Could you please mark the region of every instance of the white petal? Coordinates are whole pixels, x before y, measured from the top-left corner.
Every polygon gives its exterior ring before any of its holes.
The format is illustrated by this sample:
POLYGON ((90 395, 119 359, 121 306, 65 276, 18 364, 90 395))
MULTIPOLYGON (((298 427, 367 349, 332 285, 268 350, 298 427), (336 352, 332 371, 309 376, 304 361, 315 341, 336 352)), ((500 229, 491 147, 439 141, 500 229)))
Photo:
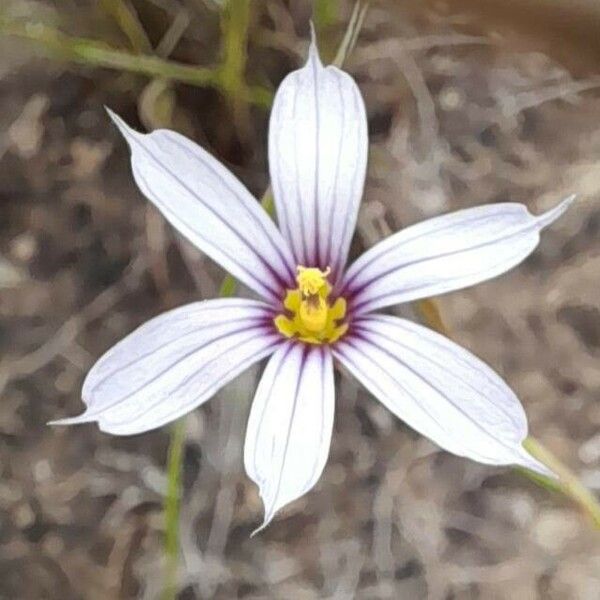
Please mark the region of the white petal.
POLYGON ((310 48, 308 61, 302 69, 292 72, 283 80, 276 94, 270 119, 269 142, 270 171, 278 219, 281 230, 292 246, 298 264, 332 268, 334 279, 344 267, 356 222, 358 208, 363 191, 368 149, 367 120, 363 101, 357 86, 351 77, 334 66, 323 67, 314 42, 310 48))
POLYGON ((109 111, 110 115, 129 144, 132 152, 132 168, 135 180, 143 194, 162 212, 166 219, 196 246, 212 258, 236 278, 267 299, 279 301, 283 289, 294 284, 295 266, 288 246, 275 225, 248 191, 232 173, 202 148, 178 133, 166 130, 158 130, 148 134, 141 134, 130 128, 120 117, 109 111))
POLYGON ((71 424, 97 421, 101 430, 118 435, 141 433, 174 420, 208 400, 224 385, 251 365, 273 352, 279 341, 270 322, 271 312, 266 304, 248 299, 220 299, 191 304, 172 310, 147 322, 104 354, 90 371, 84 383, 82 396, 88 410, 78 417, 57 421, 52 424, 71 424))
POLYGON ((459 211, 424 221, 391 236, 364 253, 348 270, 344 278, 342 293, 351 298, 351 307, 357 315, 392 305, 432 296, 459 289, 490 279, 516 266, 532 252, 539 242, 539 233, 564 213, 573 200, 574 196, 565 200, 553 209, 539 216, 532 216, 524 205, 513 203, 487 205, 459 211))
POLYGON ((392 412, 413 428, 448 451, 483 463, 497 465, 518 464, 546 475, 553 474, 524 450, 522 443, 527 435, 527 422, 523 408, 515 395, 499 376, 475 356, 446 338, 424 327, 399 318, 382 315, 370 315, 360 319, 352 324, 352 332, 333 347, 334 356, 376 397, 392 412))
POLYGON ((258 486, 265 509, 264 528, 279 509, 310 490, 320 477, 328 456, 333 425, 334 397, 333 364, 329 348, 322 346, 310 346, 289 342, 277 350, 268 363, 258 387, 249 418, 244 451, 244 461, 247 474, 258 486))

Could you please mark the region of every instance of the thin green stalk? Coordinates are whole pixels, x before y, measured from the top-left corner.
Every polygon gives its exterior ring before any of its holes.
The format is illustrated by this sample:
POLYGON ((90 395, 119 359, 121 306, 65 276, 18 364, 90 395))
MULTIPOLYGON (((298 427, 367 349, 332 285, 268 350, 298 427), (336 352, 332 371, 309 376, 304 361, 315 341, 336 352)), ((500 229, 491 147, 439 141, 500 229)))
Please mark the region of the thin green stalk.
MULTIPOLYGON (((523 445, 529 453, 556 473, 559 477, 559 483, 560 491, 576 502, 589 517, 596 528, 600 530, 600 504, 597 498, 583 485, 574 472, 563 463, 546 447, 536 438, 530 436, 524 441, 523 445)), ((543 485, 551 485, 555 483, 552 479, 543 477, 543 485)))
MULTIPOLYGON (((189 65, 144 54, 136 54, 112 48, 104 43, 93 40, 68 36, 57 30, 40 23, 22 23, 0 19, 0 34, 18 37, 36 43, 57 57, 66 60, 88 66, 102 67, 144 75, 153 78, 165 78, 200 87, 209 87, 222 88, 220 72, 214 68, 189 65)), ((272 99, 271 91, 259 86, 247 86, 239 90, 240 97, 245 101, 266 108, 270 106, 272 99)))
POLYGON ((220 83, 223 90, 234 106, 239 110, 240 105, 239 98, 239 91, 246 87, 244 76, 247 58, 247 49, 248 31, 250 20, 250 0, 229 0, 223 10, 221 23, 223 46, 223 60, 219 70, 220 83))
POLYGON ((224 277, 219 290, 219 297, 227 298, 231 297, 235 294, 237 287, 237 281, 229 274, 224 277))
POLYGON ((334 38, 332 40, 331 30, 337 19, 340 11, 340 5, 339 0, 314 0, 312 13, 314 26, 321 39, 319 50, 323 60, 328 61, 334 56, 336 49, 334 38))
POLYGON ((165 538, 164 542, 165 566, 165 582, 162 596, 163 600, 175 600, 177 592, 177 578, 179 551, 179 525, 182 463, 185 438, 185 418, 180 418, 172 427, 168 456, 167 475, 167 489, 164 507, 165 523, 165 538))
POLYGON ((313 18, 315 27, 319 32, 329 27, 335 23, 339 13, 339 0, 314 0, 313 5, 313 18))
POLYGON ((124 71, 142 74, 152 77, 164 77, 174 79, 194 85, 204 86, 216 83, 218 77, 214 69, 192 66, 165 60, 153 56, 132 54, 122 50, 115 49, 102 42, 88 39, 69 36, 41 23, 30 23, 4 22, 0 21, 0 32, 9 35, 29 40, 42 46, 60 58, 87 65, 103 67, 124 71))

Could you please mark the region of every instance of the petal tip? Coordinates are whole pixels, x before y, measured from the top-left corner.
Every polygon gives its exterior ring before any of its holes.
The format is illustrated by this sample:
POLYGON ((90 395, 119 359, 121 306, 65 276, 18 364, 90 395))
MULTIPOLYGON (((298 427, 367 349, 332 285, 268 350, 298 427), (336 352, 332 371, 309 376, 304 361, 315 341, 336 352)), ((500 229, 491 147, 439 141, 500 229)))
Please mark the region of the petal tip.
POLYGON ((85 412, 77 416, 54 420, 47 422, 47 425, 52 426, 65 426, 81 424, 92 422, 96 421, 95 417, 91 416, 86 412, 85 412))
POLYGON ((319 53, 317 40, 316 31, 313 21, 311 19, 310 23, 310 27, 311 39, 308 52, 308 57, 307 64, 315 60, 320 67, 322 64, 319 53))
POLYGON ((128 142, 131 139, 136 136, 143 135, 131 128, 125 121, 125 120, 107 106, 104 107, 107 113, 113 122, 128 142))
POLYGON ((538 220, 540 228, 544 228, 552 224, 566 212, 574 202, 576 198, 576 194, 572 194, 563 200, 553 208, 547 211, 538 217, 538 220))
POLYGON ((107 105, 103 105, 103 107, 106 112, 111 119, 116 122, 116 121, 120 119, 120 117, 107 105))
POLYGON ((537 459, 532 456, 524 447, 521 447, 518 457, 517 464, 540 475, 550 478, 554 480, 558 479, 558 475, 553 471, 537 459))
POLYGON ((251 534, 250 533, 250 538, 252 538, 256 535, 264 530, 271 522, 274 516, 274 511, 269 511, 271 512, 265 513, 265 514, 263 522, 260 526, 253 530, 251 534))
POLYGON ((258 534, 265 529, 268 524, 267 522, 263 522, 263 524, 256 528, 252 531, 249 537, 252 538, 256 536, 258 534))

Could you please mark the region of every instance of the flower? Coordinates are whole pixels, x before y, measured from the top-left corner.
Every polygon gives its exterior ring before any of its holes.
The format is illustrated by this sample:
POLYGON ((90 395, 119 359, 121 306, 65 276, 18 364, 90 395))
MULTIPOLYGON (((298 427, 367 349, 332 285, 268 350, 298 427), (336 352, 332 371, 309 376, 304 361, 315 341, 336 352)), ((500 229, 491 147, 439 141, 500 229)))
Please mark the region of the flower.
POLYGON ((176 229, 262 299, 216 299, 183 306, 152 319, 109 350, 91 369, 81 391, 87 410, 80 416, 55 422, 65 424, 97 422, 101 430, 118 435, 137 434, 165 425, 199 406, 249 366, 270 356, 257 388, 249 417, 243 459, 248 476, 258 485, 265 509, 264 527, 280 508, 309 491, 320 477, 328 456, 334 417, 334 360, 351 374, 395 415, 451 453, 492 465, 518 464, 547 475, 550 471, 526 452, 522 445, 527 433, 527 419, 519 400, 499 376, 465 349, 421 325, 374 311, 458 289, 498 276, 524 260, 537 247, 540 231, 565 212, 572 197, 540 216, 531 215, 523 204, 509 203, 481 206, 440 216, 404 229, 372 247, 345 269, 364 185, 368 147, 367 122, 364 104, 354 79, 334 66, 323 67, 313 42, 305 67, 288 74, 277 91, 270 120, 268 160, 279 227, 270 219, 240 181, 210 154, 178 133, 161 129, 145 135, 134 131, 118 116, 108 111, 131 148, 133 175, 140 189, 176 229))

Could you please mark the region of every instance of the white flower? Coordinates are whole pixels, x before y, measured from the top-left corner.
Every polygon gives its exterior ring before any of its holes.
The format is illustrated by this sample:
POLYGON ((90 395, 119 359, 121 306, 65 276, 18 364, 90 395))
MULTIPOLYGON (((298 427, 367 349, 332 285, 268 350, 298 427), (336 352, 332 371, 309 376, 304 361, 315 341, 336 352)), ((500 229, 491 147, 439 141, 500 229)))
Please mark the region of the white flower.
POLYGON ((333 66, 323 67, 313 44, 305 67, 286 76, 276 95, 270 121, 269 162, 279 228, 271 221, 241 182, 211 155, 175 131, 159 130, 146 135, 133 131, 118 115, 110 114, 131 147, 133 175, 142 192, 182 234, 262 299, 218 299, 185 305, 151 320, 113 347, 93 366, 85 381, 82 394, 87 410, 77 417, 56 422, 64 424, 97 422, 101 430, 118 435, 135 434, 157 428, 200 406, 250 365, 270 356, 255 396, 248 423, 244 454, 246 473, 257 483, 265 506, 265 526, 280 508, 309 491, 320 477, 329 452, 334 410, 334 360, 345 368, 394 414, 449 452, 491 465, 518 464, 547 475, 549 471, 524 450, 522 443, 527 434, 527 420, 519 400, 498 375, 472 354, 427 328, 397 317, 373 313, 392 305, 437 295, 490 279, 517 265, 537 247, 540 231, 567 210, 571 197, 541 216, 532 216, 522 204, 504 203, 458 211, 409 227, 374 246, 345 269, 364 183, 368 148, 367 123, 363 101, 353 78, 333 66))

